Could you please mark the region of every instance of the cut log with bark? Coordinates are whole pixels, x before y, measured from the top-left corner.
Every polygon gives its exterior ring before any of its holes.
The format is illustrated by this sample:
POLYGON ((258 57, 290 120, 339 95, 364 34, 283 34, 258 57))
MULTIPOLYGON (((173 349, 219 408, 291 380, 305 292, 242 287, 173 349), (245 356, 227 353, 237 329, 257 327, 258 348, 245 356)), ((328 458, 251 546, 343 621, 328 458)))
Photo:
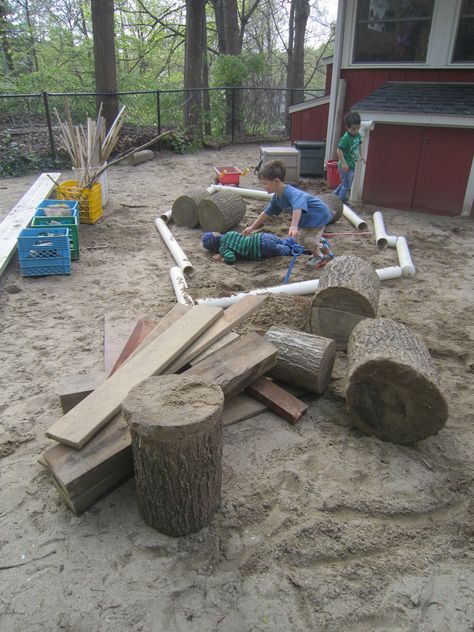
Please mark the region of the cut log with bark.
POLYGON ((201 227, 204 231, 208 231, 224 233, 238 225, 244 217, 246 208, 245 203, 240 194, 230 191, 219 191, 212 194, 208 199, 204 199, 199 203, 198 208, 199 222, 201 227))
POLYGON ((263 337, 273 344, 279 351, 276 364, 270 371, 270 375, 278 380, 301 387, 309 391, 319 394, 323 393, 329 383, 335 359, 336 347, 334 340, 284 327, 272 326, 263 337))
POLYGON ((178 197, 172 205, 172 209, 171 218, 177 225, 192 228, 199 226, 198 204, 204 199, 210 198, 206 189, 195 189, 197 190, 192 190, 178 197))
POLYGON ((196 532, 209 524, 220 503, 221 495, 223 434, 222 428, 223 392, 219 386, 196 376, 171 375, 149 378, 132 389, 123 403, 122 410, 130 429, 139 509, 142 516, 149 525, 161 532, 171 536, 180 536, 196 532))
POLYGON ((317 195, 328 207, 332 215, 332 219, 327 224, 332 224, 338 221, 342 217, 343 213, 343 202, 338 196, 333 193, 324 193, 317 195))
POLYGON ((436 370, 428 350, 422 340, 404 325, 390 319, 380 318, 363 320, 353 329, 348 348, 348 370, 346 396, 348 409, 356 425, 363 431, 386 441, 402 444, 410 444, 435 434, 445 425, 448 414, 447 402, 440 389, 436 370))
POLYGON ((345 350, 351 333, 356 324, 365 318, 374 318, 377 312, 380 289, 380 281, 373 267, 367 261, 355 256, 340 256, 332 260, 324 269, 321 275, 319 285, 311 305, 310 316, 310 329, 312 333, 335 340, 337 349, 345 350))

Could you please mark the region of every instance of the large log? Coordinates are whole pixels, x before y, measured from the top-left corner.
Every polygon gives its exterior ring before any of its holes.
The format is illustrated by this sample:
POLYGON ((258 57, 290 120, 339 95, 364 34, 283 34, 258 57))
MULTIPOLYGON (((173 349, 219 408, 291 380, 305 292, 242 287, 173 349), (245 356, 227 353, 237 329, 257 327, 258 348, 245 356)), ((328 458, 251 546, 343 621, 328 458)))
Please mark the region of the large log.
POLYGON ((298 386, 315 393, 322 394, 329 383, 335 359, 336 347, 334 340, 284 327, 272 326, 263 337, 273 344, 278 350, 277 362, 270 372, 271 376, 278 380, 298 386))
POLYGON ((197 227, 199 223, 198 208, 199 203, 204 199, 210 197, 206 189, 195 189, 197 190, 192 190, 183 195, 179 196, 174 202, 172 206, 171 219, 178 225, 193 228, 197 227))
POLYGON ((198 531, 209 524, 220 502, 221 495, 223 435, 222 428, 222 418, 224 395, 219 386, 199 377, 170 375, 149 378, 131 390, 123 404, 122 411, 130 429, 139 509, 142 516, 148 524, 163 533, 173 536, 185 535, 198 531))
POLYGON ((332 215, 332 219, 327 224, 332 224, 338 221, 342 217, 343 213, 343 203, 341 199, 333 193, 325 193, 317 195, 328 207, 332 215))
POLYGON ((345 350, 351 333, 356 324, 362 319, 375 317, 377 312, 380 289, 380 281, 375 271, 369 263, 355 256, 340 256, 331 261, 324 269, 321 275, 319 285, 311 305, 310 318, 310 329, 312 333, 335 340, 337 349, 345 350))
POLYGON ((244 217, 246 208, 245 203, 240 195, 232 191, 219 191, 212 194, 208 199, 204 199, 199 203, 198 208, 199 221, 201 228, 205 231, 210 231, 223 233, 238 225, 244 217))
POLYGON ((429 353, 423 341, 405 326, 390 319, 381 318, 363 320, 353 329, 348 348, 348 370, 346 395, 348 408, 357 426, 362 430, 383 440, 401 444, 410 444, 437 433, 445 424, 448 414, 447 402, 440 390, 436 371, 429 353))

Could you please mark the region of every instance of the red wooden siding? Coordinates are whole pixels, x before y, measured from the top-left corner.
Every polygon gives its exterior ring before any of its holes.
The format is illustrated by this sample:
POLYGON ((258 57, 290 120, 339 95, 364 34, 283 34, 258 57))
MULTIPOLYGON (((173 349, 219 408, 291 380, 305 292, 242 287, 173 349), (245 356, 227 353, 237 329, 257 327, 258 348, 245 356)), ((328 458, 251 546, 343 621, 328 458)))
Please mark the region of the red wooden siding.
POLYGON ((363 195, 364 202, 404 210, 410 209, 447 215, 459 215, 462 208, 472 161, 474 142, 474 130, 467 129, 376 124, 375 128, 371 133, 363 195))
POLYGON ((306 140, 321 141, 326 139, 327 133, 327 124, 328 120, 329 104, 326 103, 319 106, 302 110, 292 113, 291 118, 291 142, 302 140, 306 140))

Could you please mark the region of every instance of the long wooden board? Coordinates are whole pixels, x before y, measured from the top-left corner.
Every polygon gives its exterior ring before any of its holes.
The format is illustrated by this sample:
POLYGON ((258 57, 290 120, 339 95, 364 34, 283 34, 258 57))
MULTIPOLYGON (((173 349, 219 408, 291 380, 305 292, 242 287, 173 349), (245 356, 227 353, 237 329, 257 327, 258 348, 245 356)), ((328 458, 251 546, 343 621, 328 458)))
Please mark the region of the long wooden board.
POLYGON ((44 173, 38 178, 4 219, 0 224, 0 276, 7 266, 17 247, 17 239, 20 232, 23 228, 26 228, 34 215, 37 206, 46 198, 47 198, 55 186, 53 180, 58 181, 62 173, 53 172, 48 174, 44 173))
POLYGON ((279 350, 256 333, 249 333, 219 350, 215 354, 183 372, 184 375, 197 375, 204 377, 220 385, 226 399, 230 399, 274 366, 279 350))
POLYGON ((81 448, 120 410, 121 403, 131 389, 148 377, 163 372, 184 349, 198 338, 201 333, 221 316, 223 309, 210 306, 198 305, 185 314, 164 333, 159 336, 133 358, 131 358, 92 393, 48 429, 47 436, 72 447, 81 448))
POLYGON ((267 296, 263 295, 254 296, 248 295, 238 302, 227 308, 221 318, 208 329, 173 362, 168 368, 168 373, 175 373, 188 364, 194 358, 200 354, 247 318, 252 314, 267 300, 267 296))

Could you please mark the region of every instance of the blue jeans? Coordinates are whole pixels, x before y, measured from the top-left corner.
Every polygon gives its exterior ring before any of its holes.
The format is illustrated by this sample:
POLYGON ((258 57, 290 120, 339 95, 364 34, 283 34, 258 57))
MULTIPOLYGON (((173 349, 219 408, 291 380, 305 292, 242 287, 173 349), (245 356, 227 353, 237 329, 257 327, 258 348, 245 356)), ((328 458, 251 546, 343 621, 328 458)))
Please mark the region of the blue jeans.
POLYGON ((261 236, 261 252, 262 258, 270 257, 275 256, 287 256, 291 255, 291 247, 286 241, 286 240, 279 237, 270 233, 263 233, 261 236))
POLYGON ((334 193, 344 202, 348 201, 350 191, 354 177, 354 170, 350 168, 348 172, 344 172, 339 166, 338 169, 341 180, 341 184, 335 189, 334 193))

